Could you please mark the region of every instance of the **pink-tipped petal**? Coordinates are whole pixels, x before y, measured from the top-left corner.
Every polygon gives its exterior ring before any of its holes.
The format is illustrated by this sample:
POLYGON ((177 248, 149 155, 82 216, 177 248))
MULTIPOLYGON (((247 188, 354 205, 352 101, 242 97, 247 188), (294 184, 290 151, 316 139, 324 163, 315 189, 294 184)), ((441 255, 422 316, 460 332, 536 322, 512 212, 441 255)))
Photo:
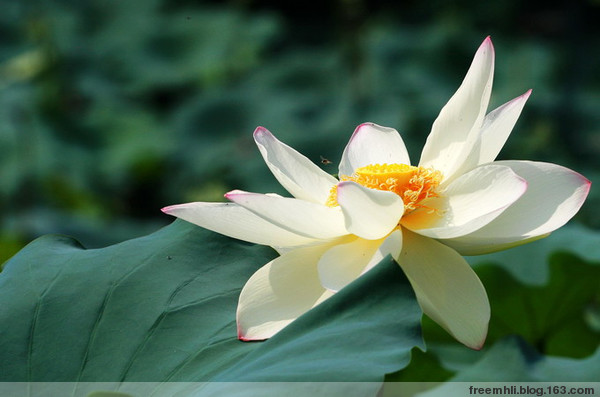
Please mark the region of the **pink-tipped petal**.
POLYGON ((506 142, 532 92, 530 88, 527 92, 497 108, 491 112, 485 117, 481 131, 481 148, 477 165, 494 161, 497 156, 506 142))
POLYGON ((258 127, 254 133, 254 139, 267 165, 273 174, 283 187, 295 197, 300 199, 323 204, 328 199, 331 187, 337 183, 336 179, 324 171, 304 156, 292 148, 276 139, 268 130, 262 127, 258 127))
POLYGON ((435 121, 423 149, 419 165, 427 167, 432 167, 442 172, 446 180, 451 180, 460 168, 475 144, 479 130, 482 124, 489 101, 492 87, 494 64, 494 49, 490 38, 487 37, 476 52, 472 63, 460 87, 444 107, 435 121))
POLYGON ((517 174, 528 182, 528 189, 518 200, 493 221, 471 234, 453 239, 443 240, 444 244, 454 248, 464 255, 475 255, 492 252, 512 247, 544 237, 565 224, 575 215, 583 204, 589 192, 591 182, 578 173, 561 166, 549 163, 525 161, 500 161, 492 163, 512 168, 511 169, 517 174))
POLYGON ((352 136, 343 153, 339 168, 339 174, 348 176, 352 174, 356 168, 372 164, 396 163, 401 164, 410 164, 408 152, 400 135, 395 129, 391 128, 383 127, 373 123, 363 123, 356 128, 352 136))
POLYGON ((257 244, 273 246, 290 247, 314 243, 316 240, 291 232, 287 229, 278 226, 233 203, 216 203, 195 202, 169 206, 162 209, 164 213, 174 216, 202 227, 227 236, 257 244))
POLYGON ((532 90, 529 90, 522 95, 508 102, 489 113, 485 118, 477 139, 472 150, 465 159, 464 163, 458 173, 466 172, 480 165, 492 162, 497 157, 508 138, 520 115, 524 106, 531 94, 532 90))

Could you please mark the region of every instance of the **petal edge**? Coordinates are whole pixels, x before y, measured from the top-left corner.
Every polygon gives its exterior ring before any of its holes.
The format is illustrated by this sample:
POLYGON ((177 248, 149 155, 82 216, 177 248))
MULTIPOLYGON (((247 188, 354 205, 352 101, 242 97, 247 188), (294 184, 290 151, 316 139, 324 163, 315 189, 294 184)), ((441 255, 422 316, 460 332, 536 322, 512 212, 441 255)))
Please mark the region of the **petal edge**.
POLYGON ((322 204, 327 201, 331 187, 337 183, 337 179, 325 172, 315 164, 294 149, 275 138, 275 136, 264 127, 257 127, 253 135, 256 143, 268 167, 279 182, 290 194, 297 198, 322 204))
POLYGON ((486 338, 490 316, 490 307, 486 292, 480 280, 465 260, 454 250, 432 239, 420 236, 403 228, 403 249, 397 260, 407 276, 415 291, 419 303, 426 314, 446 330, 461 343, 475 350, 482 348, 486 338))

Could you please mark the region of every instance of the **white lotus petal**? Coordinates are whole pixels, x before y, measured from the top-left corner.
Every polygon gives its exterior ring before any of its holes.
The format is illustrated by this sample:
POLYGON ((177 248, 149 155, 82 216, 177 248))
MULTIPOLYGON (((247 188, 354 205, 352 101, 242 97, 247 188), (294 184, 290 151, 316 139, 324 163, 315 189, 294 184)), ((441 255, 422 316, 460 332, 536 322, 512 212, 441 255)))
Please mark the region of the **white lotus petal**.
POLYGON ((463 255, 474 255, 491 252, 511 247, 543 237, 562 226, 575 215, 582 205, 589 192, 591 182, 581 175, 567 168, 550 163, 523 161, 501 161, 492 163, 509 167, 517 174, 528 182, 528 187, 526 193, 492 222, 471 234, 454 239, 443 240, 443 243, 455 248, 463 255))
POLYGON ((531 94, 532 90, 528 90, 527 92, 492 111, 485 117, 481 131, 481 146, 477 165, 483 164, 494 161, 504 145, 508 138, 521 113, 524 106, 531 94))
POLYGON ((471 256, 486 254, 505 250, 513 248, 536 241, 549 236, 552 233, 548 233, 532 237, 526 238, 519 236, 508 238, 498 238, 494 239, 490 238, 477 238, 476 233, 473 234, 452 239, 440 239, 439 241, 457 251, 462 255, 471 256))
POLYGON ((305 237, 278 226, 233 203, 215 203, 193 202, 184 204, 169 206, 161 210, 166 213, 202 227, 227 236, 257 244, 286 247, 304 245, 314 243, 315 239, 305 237))
POLYGON ((236 190, 226 194, 225 197, 271 223, 292 232, 310 238, 327 239, 348 234, 344 225, 344 216, 339 207, 331 208, 324 205, 293 198, 247 192, 236 190))
POLYGON ((324 253, 318 263, 318 268, 321 284, 326 288, 332 291, 337 292, 362 274, 382 243, 384 239, 374 240, 370 240, 354 237, 352 241, 334 246, 324 253))
POLYGON ((281 185, 291 194, 297 198, 318 203, 325 203, 329 195, 331 187, 339 181, 321 169, 307 158, 292 148, 276 139, 268 130, 262 127, 258 127, 254 133, 254 139, 267 165, 281 185))
POLYGON ((489 101, 492 85, 494 65, 494 49, 489 36, 481 45, 475 55, 472 63, 460 87, 444 107, 435 121, 423 149, 419 165, 433 168, 442 172, 446 180, 450 181, 472 149, 476 141, 489 101))
POLYGON ((338 183, 337 194, 337 200, 340 206, 344 216, 346 229, 351 233, 363 238, 371 240, 382 238, 391 232, 397 225, 404 211, 404 204, 401 198, 393 192, 370 189, 353 182, 347 181, 338 183))
POLYGON ((479 136, 472 150, 468 155, 458 174, 468 171, 482 164, 492 162, 497 157, 509 136, 520 115, 523 108, 531 93, 530 89, 526 93, 508 102, 489 113, 484 119, 479 136))
POLYGON ((384 259, 387 255, 391 255, 393 258, 397 258, 401 252, 402 244, 402 232, 400 229, 396 229, 389 235, 385 238, 361 274, 362 275, 368 271, 384 259))
POLYGON ((321 285, 317 269, 317 263, 322 254, 332 245, 330 244, 316 246, 300 248, 289 252, 273 260, 261 268, 247 281, 240 294, 237 313, 238 338, 242 340, 263 340, 271 337, 299 316, 334 294, 328 291, 321 285))
POLYGON ((468 234, 484 226, 497 217, 527 191, 527 182, 508 167, 491 164, 478 167, 457 178, 442 192, 443 198, 437 200, 439 212, 432 212, 424 209, 413 212, 404 216, 401 222, 403 226, 419 234, 434 238, 453 238, 468 234))
POLYGON ((336 245, 327 251, 321 258, 318 264, 319 273, 322 285, 333 291, 337 291, 367 272, 382 261, 385 257, 389 255, 394 258, 398 257, 401 251, 402 245, 402 231, 397 229, 385 238, 377 240, 368 240, 356 238, 348 243, 336 245))
POLYGON ((339 168, 339 175, 351 176, 354 171, 357 168, 371 164, 390 164, 394 163, 410 165, 409 155, 404 143, 400 135, 395 129, 384 127, 371 123, 363 123, 357 127, 344 150, 339 168))
POLYGON ((478 277, 465 260, 456 252, 450 248, 432 239, 416 234, 404 229, 404 243, 398 261, 414 289, 418 302, 425 313, 462 343, 473 349, 479 349, 483 346, 487 333, 490 311, 489 303, 485 290, 478 277))

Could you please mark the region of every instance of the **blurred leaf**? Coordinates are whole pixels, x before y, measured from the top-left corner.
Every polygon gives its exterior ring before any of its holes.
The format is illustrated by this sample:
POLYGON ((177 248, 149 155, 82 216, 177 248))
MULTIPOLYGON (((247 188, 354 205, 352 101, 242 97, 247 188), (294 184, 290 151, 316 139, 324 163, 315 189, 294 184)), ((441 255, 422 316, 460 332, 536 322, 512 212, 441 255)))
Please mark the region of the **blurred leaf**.
POLYGON ((598 370, 600 363, 600 348, 591 356, 581 359, 564 358, 540 355, 520 338, 512 337, 498 342, 477 362, 472 366, 460 372, 449 380, 448 387, 452 387, 452 382, 592 382, 597 381, 598 370))
POLYGON ((60 236, 45 236, 33 242, 9 261, 0 275, 0 349, 8 359, 0 363, 2 381, 70 382, 103 381, 123 382, 226 381, 382 381, 385 374, 407 366, 413 346, 423 347, 419 325, 421 314, 410 285, 396 264, 389 259, 264 343, 243 343, 236 339, 235 311, 239 290, 254 271, 274 256, 268 247, 250 245, 212 233, 182 221, 177 222, 149 236, 101 249, 85 250, 75 240, 60 236))
POLYGON ((38 50, 31 50, 6 61, 0 64, 0 89, 4 88, 5 85, 22 80, 30 79, 37 75, 45 66, 46 60, 43 53, 38 50))
POLYGON ((23 239, 16 235, 12 234, 5 233, 0 235, 0 271, 2 271, 5 261, 6 261, 15 254, 17 253, 24 243, 23 239))
POLYGON ((492 313, 488 338, 492 342, 505 335, 514 334, 519 335, 544 354, 574 357, 585 357, 592 353, 597 347, 600 340, 600 333, 586 324, 585 317, 587 310, 600 302, 600 266, 589 264, 572 254, 556 253, 550 259, 550 279, 546 285, 540 287, 526 286, 518 282, 507 273, 498 267, 479 268, 478 273, 490 297, 492 313))
MULTIPOLYGON (((596 382, 600 360, 600 348, 593 355, 583 359, 573 359, 540 355, 519 337, 511 337, 499 341, 474 364, 459 372, 447 382, 440 384, 419 384, 407 394, 401 387, 392 383, 385 386, 384 392, 398 392, 393 396, 411 396, 416 395, 420 397, 449 396, 461 396, 469 393, 469 387, 475 382, 488 382, 485 387, 499 387, 502 391, 505 386, 514 386, 518 388, 517 382, 539 382, 525 386, 535 387, 535 394, 539 395, 538 390, 545 387, 544 382, 550 384, 554 382, 577 382, 576 387, 583 387, 585 382, 596 382)), ((517 389, 517 393, 505 393, 501 395, 519 394, 517 389)))
MULTIPOLYGON (((469 386, 473 386, 473 382, 488 382, 485 387, 498 387, 511 386, 518 382, 578 382, 578 386, 583 386, 582 382, 596 382, 598 378, 598 368, 600 368, 600 348, 597 348, 594 354, 582 359, 576 359, 541 355, 519 337, 509 337, 501 340, 496 343, 484 353, 479 354, 479 358, 471 364, 461 369, 445 383, 436 383, 433 379, 426 383, 409 383, 405 385, 398 383, 385 383, 383 396, 417 396, 421 397, 448 396, 461 396, 469 394, 469 386)), ((544 385, 540 383, 528 386, 537 388, 544 385)), ((493 393, 495 394, 510 395, 516 393, 493 393)))

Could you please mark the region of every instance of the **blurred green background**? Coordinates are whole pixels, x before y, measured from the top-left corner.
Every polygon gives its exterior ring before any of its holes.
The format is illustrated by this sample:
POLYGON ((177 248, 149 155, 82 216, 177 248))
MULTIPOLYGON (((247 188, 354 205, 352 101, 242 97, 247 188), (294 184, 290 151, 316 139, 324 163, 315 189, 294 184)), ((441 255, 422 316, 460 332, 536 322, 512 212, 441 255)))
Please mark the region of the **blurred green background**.
MULTIPOLYGON (((184 202, 224 200, 222 194, 231 189, 283 193, 269 172, 251 138, 255 126, 264 126, 320 165, 320 155, 334 162, 321 167, 334 174, 343 149, 355 126, 368 120, 400 130, 416 163, 435 116, 460 84, 478 45, 490 34, 496 49, 495 85, 490 110, 532 88, 534 92, 500 158, 547 161, 567 166, 596 181, 600 175, 600 1, 533 2, 515 0, 488 2, 469 0, 451 2, 336 0, 318 2, 243 0, 234 1, 148 0, 40 0, 0 1, 0 206, 0 264, 35 237, 48 233, 64 233, 78 238, 86 247, 99 247, 149 233, 173 220, 159 211, 162 206, 184 202)), ((600 195, 595 188, 576 219, 589 227, 600 229, 600 195)))

